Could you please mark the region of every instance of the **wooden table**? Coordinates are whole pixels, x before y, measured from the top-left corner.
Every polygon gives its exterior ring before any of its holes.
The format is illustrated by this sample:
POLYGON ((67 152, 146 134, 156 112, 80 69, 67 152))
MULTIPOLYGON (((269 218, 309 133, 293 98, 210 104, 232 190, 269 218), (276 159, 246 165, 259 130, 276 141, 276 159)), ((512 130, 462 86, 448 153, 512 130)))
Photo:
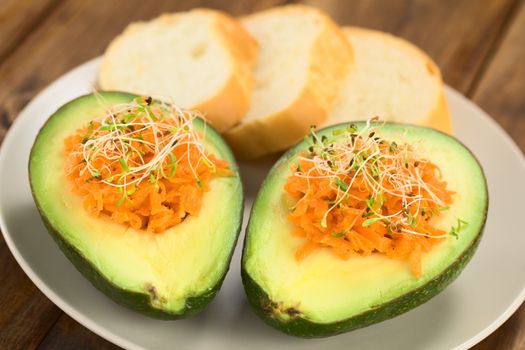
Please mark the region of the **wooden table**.
MULTIPOLYGON (((312 0, 299 2, 319 6, 328 12, 341 24, 359 25, 388 31, 409 39, 428 52, 442 69, 445 81, 481 106, 510 134, 521 149, 525 151, 525 0, 355 0, 312 0)), ((246 14, 260 9, 291 2, 275 0, 243 1, 163 1, 119 0, 115 1, 47 0, 32 1, 12 0, 0 0, 0 141, 20 110, 42 89, 70 69, 102 53, 109 41, 131 21, 151 18, 165 11, 186 10, 196 6, 203 6, 223 9, 234 15, 246 14)), ((118 348, 88 330, 65 314, 43 295, 24 274, 9 251, 4 241, 0 239, 0 349, 114 349, 118 348)), ((502 326, 473 349, 497 349, 512 350, 525 349, 525 304, 502 326)))

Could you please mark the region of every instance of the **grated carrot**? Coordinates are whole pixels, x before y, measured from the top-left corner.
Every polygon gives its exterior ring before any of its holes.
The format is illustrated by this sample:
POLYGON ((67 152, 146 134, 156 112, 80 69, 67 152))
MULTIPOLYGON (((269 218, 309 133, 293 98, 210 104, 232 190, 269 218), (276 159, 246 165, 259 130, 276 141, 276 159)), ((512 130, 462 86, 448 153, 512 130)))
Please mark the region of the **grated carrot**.
POLYGON ((152 232, 159 233, 182 222, 189 215, 198 215, 202 202, 203 193, 210 190, 210 180, 217 175, 229 175, 228 162, 217 158, 205 150, 202 141, 204 135, 199 134, 193 127, 193 120, 199 116, 169 104, 154 100, 149 97, 141 97, 128 104, 113 106, 105 115, 98 117, 65 139, 66 177, 73 183, 72 192, 84 197, 83 204, 85 210, 93 216, 106 215, 116 222, 152 232))
POLYGON ((422 274, 422 254, 429 252, 434 246, 448 237, 448 233, 433 226, 434 221, 453 201, 453 193, 447 189, 447 183, 443 181, 438 166, 427 159, 422 159, 413 146, 407 144, 397 145, 378 136, 380 125, 373 124, 369 121, 359 133, 355 126, 333 132, 334 138, 320 137, 312 130, 312 141, 308 151, 303 153, 292 167, 292 175, 288 178, 284 188, 290 202, 294 203, 288 216, 294 227, 294 235, 304 237, 304 242, 295 253, 296 260, 301 261, 319 249, 328 249, 338 257, 345 260, 358 255, 382 254, 390 258, 405 261, 410 265, 412 273, 419 278, 422 274))

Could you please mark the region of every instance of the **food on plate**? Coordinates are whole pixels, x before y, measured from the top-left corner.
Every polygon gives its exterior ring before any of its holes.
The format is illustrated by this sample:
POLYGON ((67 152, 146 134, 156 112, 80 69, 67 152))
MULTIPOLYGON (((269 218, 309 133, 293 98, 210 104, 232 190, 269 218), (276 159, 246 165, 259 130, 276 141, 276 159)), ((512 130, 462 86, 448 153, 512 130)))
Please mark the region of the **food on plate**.
POLYGON ((256 312, 265 322, 291 335, 306 337, 323 337, 366 326, 399 315, 429 300, 454 280, 472 257, 481 238, 488 207, 487 187, 482 169, 470 151, 453 137, 433 129, 405 124, 369 122, 331 126, 314 132, 282 156, 269 173, 254 203, 245 239, 242 263, 242 280, 250 303, 256 312))
POLYGON ((98 80, 101 88, 105 90, 117 90, 163 98, 168 101, 176 101, 178 105, 202 111, 214 128, 221 132, 236 124, 244 115, 248 109, 251 96, 253 80, 252 68, 256 60, 257 46, 255 42, 237 20, 222 12, 209 9, 196 9, 191 11, 164 15, 147 22, 139 22, 130 24, 123 33, 115 38, 108 47, 103 57, 98 80))
POLYGON ((235 19, 220 11, 205 9, 163 15, 151 21, 133 23, 109 45, 102 60, 98 82, 103 90, 117 90, 156 96, 189 108, 199 109, 216 129, 223 134, 239 158, 250 159, 285 150, 306 135, 313 124, 319 127, 377 116, 386 121, 408 123, 431 127, 447 133, 452 133, 452 124, 444 92, 444 86, 439 69, 429 56, 406 40, 378 31, 354 27, 341 28, 325 13, 314 7, 302 5, 287 5, 273 8, 235 19))
POLYGON ((378 31, 354 27, 345 27, 343 30, 354 51, 354 67, 347 76, 338 99, 330 116, 324 125, 328 125, 380 116, 383 121, 400 122, 432 127, 447 133, 452 133, 452 124, 444 92, 444 86, 439 69, 431 58, 414 45, 404 39, 378 31))
POLYGON ((30 154, 29 173, 33 196, 46 227, 64 253, 84 276, 96 287, 118 303, 152 317, 170 319, 181 318, 199 311, 210 302, 220 287, 227 271, 241 225, 243 206, 242 187, 236 163, 230 150, 221 137, 200 118, 198 114, 158 100, 117 92, 103 92, 79 97, 60 108, 51 116, 39 132, 30 154))
POLYGON ((337 28, 330 19, 316 10, 305 6, 284 6, 261 12, 244 18, 241 22, 259 43, 259 60, 255 68, 255 85, 251 105, 246 115, 239 124, 226 132, 226 138, 238 156, 248 159, 284 150, 307 134, 311 125, 323 126, 380 116, 382 120, 414 124, 431 127, 447 133, 452 133, 452 124, 444 92, 444 86, 439 69, 431 58, 410 42, 383 32, 355 27, 337 28), (343 32, 348 45, 340 41, 343 32), (305 36, 319 40, 296 39, 305 36), (321 31, 322 25, 330 29, 321 31))
POLYGON ((254 158, 273 152, 286 149, 308 133, 309 127, 314 124, 320 125, 328 118, 342 83, 352 65, 352 50, 342 32, 329 16, 311 6, 291 5, 271 9, 244 17, 240 20, 246 29, 259 43, 259 55, 254 71, 255 83, 251 103, 246 114, 239 124, 226 132, 225 137, 240 158, 254 158))

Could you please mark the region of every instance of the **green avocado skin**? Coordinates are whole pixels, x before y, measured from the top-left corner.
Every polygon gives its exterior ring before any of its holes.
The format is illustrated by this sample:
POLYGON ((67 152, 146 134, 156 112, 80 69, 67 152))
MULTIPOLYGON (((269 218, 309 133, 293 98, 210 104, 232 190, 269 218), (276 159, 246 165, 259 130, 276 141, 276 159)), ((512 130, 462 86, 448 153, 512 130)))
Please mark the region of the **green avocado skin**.
MULTIPOLYGON (((475 253, 481 239, 486 221, 488 206, 488 200, 483 215, 483 223, 477 236, 459 257, 440 274, 424 285, 396 298, 367 311, 349 318, 330 323, 318 323, 304 318, 299 314, 289 314, 290 318, 285 320, 279 317, 272 306, 276 304, 261 287, 254 280, 246 270, 245 264, 247 245, 247 238, 245 237, 243 249, 241 272, 242 281, 250 306, 259 317, 267 324, 289 335, 305 338, 321 338, 339 334, 361 328, 396 317, 426 302, 441 292, 456 279, 475 253)), ((283 163, 287 163, 300 148, 302 140, 282 156, 274 166, 275 169, 283 163)), ((325 130, 348 126, 349 124, 343 123, 325 128, 325 130)), ((250 222, 248 222, 247 236, 250 227, 250 222)), ((253 208, 250 217, 254 215, 253 208)), ((486 189, 486 179, 484 176, 486 189)))
POLYGON ((250 276, 243 267, 241 272, 243 284, 251 307, 260 318, 269 325, 290 335, 306 338, 314 338, 331 336, 360 328, 389 319, 404 313, 424 303, 445 289, 449 284, 455 280, 472 257, 483 234, 479 234, 471 246, 446 270, 424 286, 407 293, 376 308, 350 318, 337 322, 324 324, 316 323, 300 317, 293 317, 288 321, 284 321, 273 314, 271 306, 272 302, 266 293, 250 276))
POLYGON ((205 293, 195 297, 187 298, 184 310, 179 314, 175 314, 164 311, 154 307, 150 303, 150 295, 128 291, 119 287, 107 279, 72 245, 67 242, 50 224, 45 215, 40 212, 41 217, 48 231, 52 237, 64 254, 82 274, 86 278, 99 290, 106 295, 119 304, 147 316, 158 319, 171 320, 184 318, 199 312, 214 298, 221 286, 227 271, 226 270, 222 278, 217 285, 205 293))
MULTIPOLYGON (((102 275, 98 269, 87 259, 82 254, 77 248, 65 240, 61 235, 50 223, 47 217, 38 204, 34 193, 33 184, 31 180, 31 168, 29 168, 29 174, 31 189, 37 208, 47 230, 56 243, 64 254, 82 274, 86 278, 100 291, 117 303, 125 307, 155 319, 169 320, 173 320, 185 318, 197 313, 204 309, 211 301, 215 296, 221 287, 228 270, 233 254, 233 248, 228 257, 227 267, 216 285, 199 295, 190 297, 186 299, 185 306, 181 312, 176 314, 152 306, 151 301, 151 297, 149 294, 133 292, 122 288, 112 282, 102 275)), ((130 101, 137 96, 127 93, 112 91, 98 93, 105 97, 115 95, 120 96, 130 101)), ((237 213, 233 213, 237 216, 238 225, 235 233, 235 248, 241 228, 243 211, 242 211, 243 205, 240 205, 241 210, 237 213)), ((62 109, 66 109, 75 103, 75 101, 87 98, 92 98, 93 94, 89 94, 77 98, 71 101, 59 109, 54 113, 59 113, 62 109)), ((222 141, 221 147, 226 147, 226 151, 231 155, 231 151, 217 133, 209 126, 207 126, 207 132, 222 141)), ((238 169, 236 164, 231 164, 232 170, 238 175, 238 169)), ((53 117, 51 116, 48 121, 53 117)))

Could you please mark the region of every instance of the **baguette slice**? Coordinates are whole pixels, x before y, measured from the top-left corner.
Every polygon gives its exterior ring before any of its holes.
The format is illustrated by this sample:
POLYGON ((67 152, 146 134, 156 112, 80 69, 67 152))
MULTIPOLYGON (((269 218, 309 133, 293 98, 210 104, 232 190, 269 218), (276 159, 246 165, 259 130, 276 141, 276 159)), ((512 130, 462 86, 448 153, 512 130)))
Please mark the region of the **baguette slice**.
POLYGON ((329 119, 324 125, 333 124, 355 120, 364 120, 378 115, 381 120, 414 124, 432 127, 447 133, 452 133, 452 124, 445 97, 443 83, 439 69, 430 57, 408 41, 379 31, 351 27, 347 27, 343 29, 354 50, 355 65, 353 70, 349 73, 345 82, 338 100, 329 119))
POLYGON ((342 83, 352 65, 352 50, 339 27, 325 14, 319 10, 311 7, 298 5, 291 5, 275 8, 242 18, 242 24, 259 43, 259 57, 254 71, 255 83, 251 106, 239 125, 226 132, 226 138, 239 158, 250 159, 274 152, 286 149, 307 134, 311 125, 319 125, 325 122, 329 115, 342 83))
POLYGON ((222 12, 208 9, 196 9, 191 11, 171 14, 165 14, 148 22, 139 22, 130 24, 123 33, 114 39, 107 49, 102 61, 99 77, 100 87, 105 90, 119 90, 139 94, 152 95, 172 101, 186 108, 199 109, 217 130, 223 131, 235 124, 242 118, 248 109, 253 83, 252 69, 257 55, 257 44, 237 20, 222 12))

